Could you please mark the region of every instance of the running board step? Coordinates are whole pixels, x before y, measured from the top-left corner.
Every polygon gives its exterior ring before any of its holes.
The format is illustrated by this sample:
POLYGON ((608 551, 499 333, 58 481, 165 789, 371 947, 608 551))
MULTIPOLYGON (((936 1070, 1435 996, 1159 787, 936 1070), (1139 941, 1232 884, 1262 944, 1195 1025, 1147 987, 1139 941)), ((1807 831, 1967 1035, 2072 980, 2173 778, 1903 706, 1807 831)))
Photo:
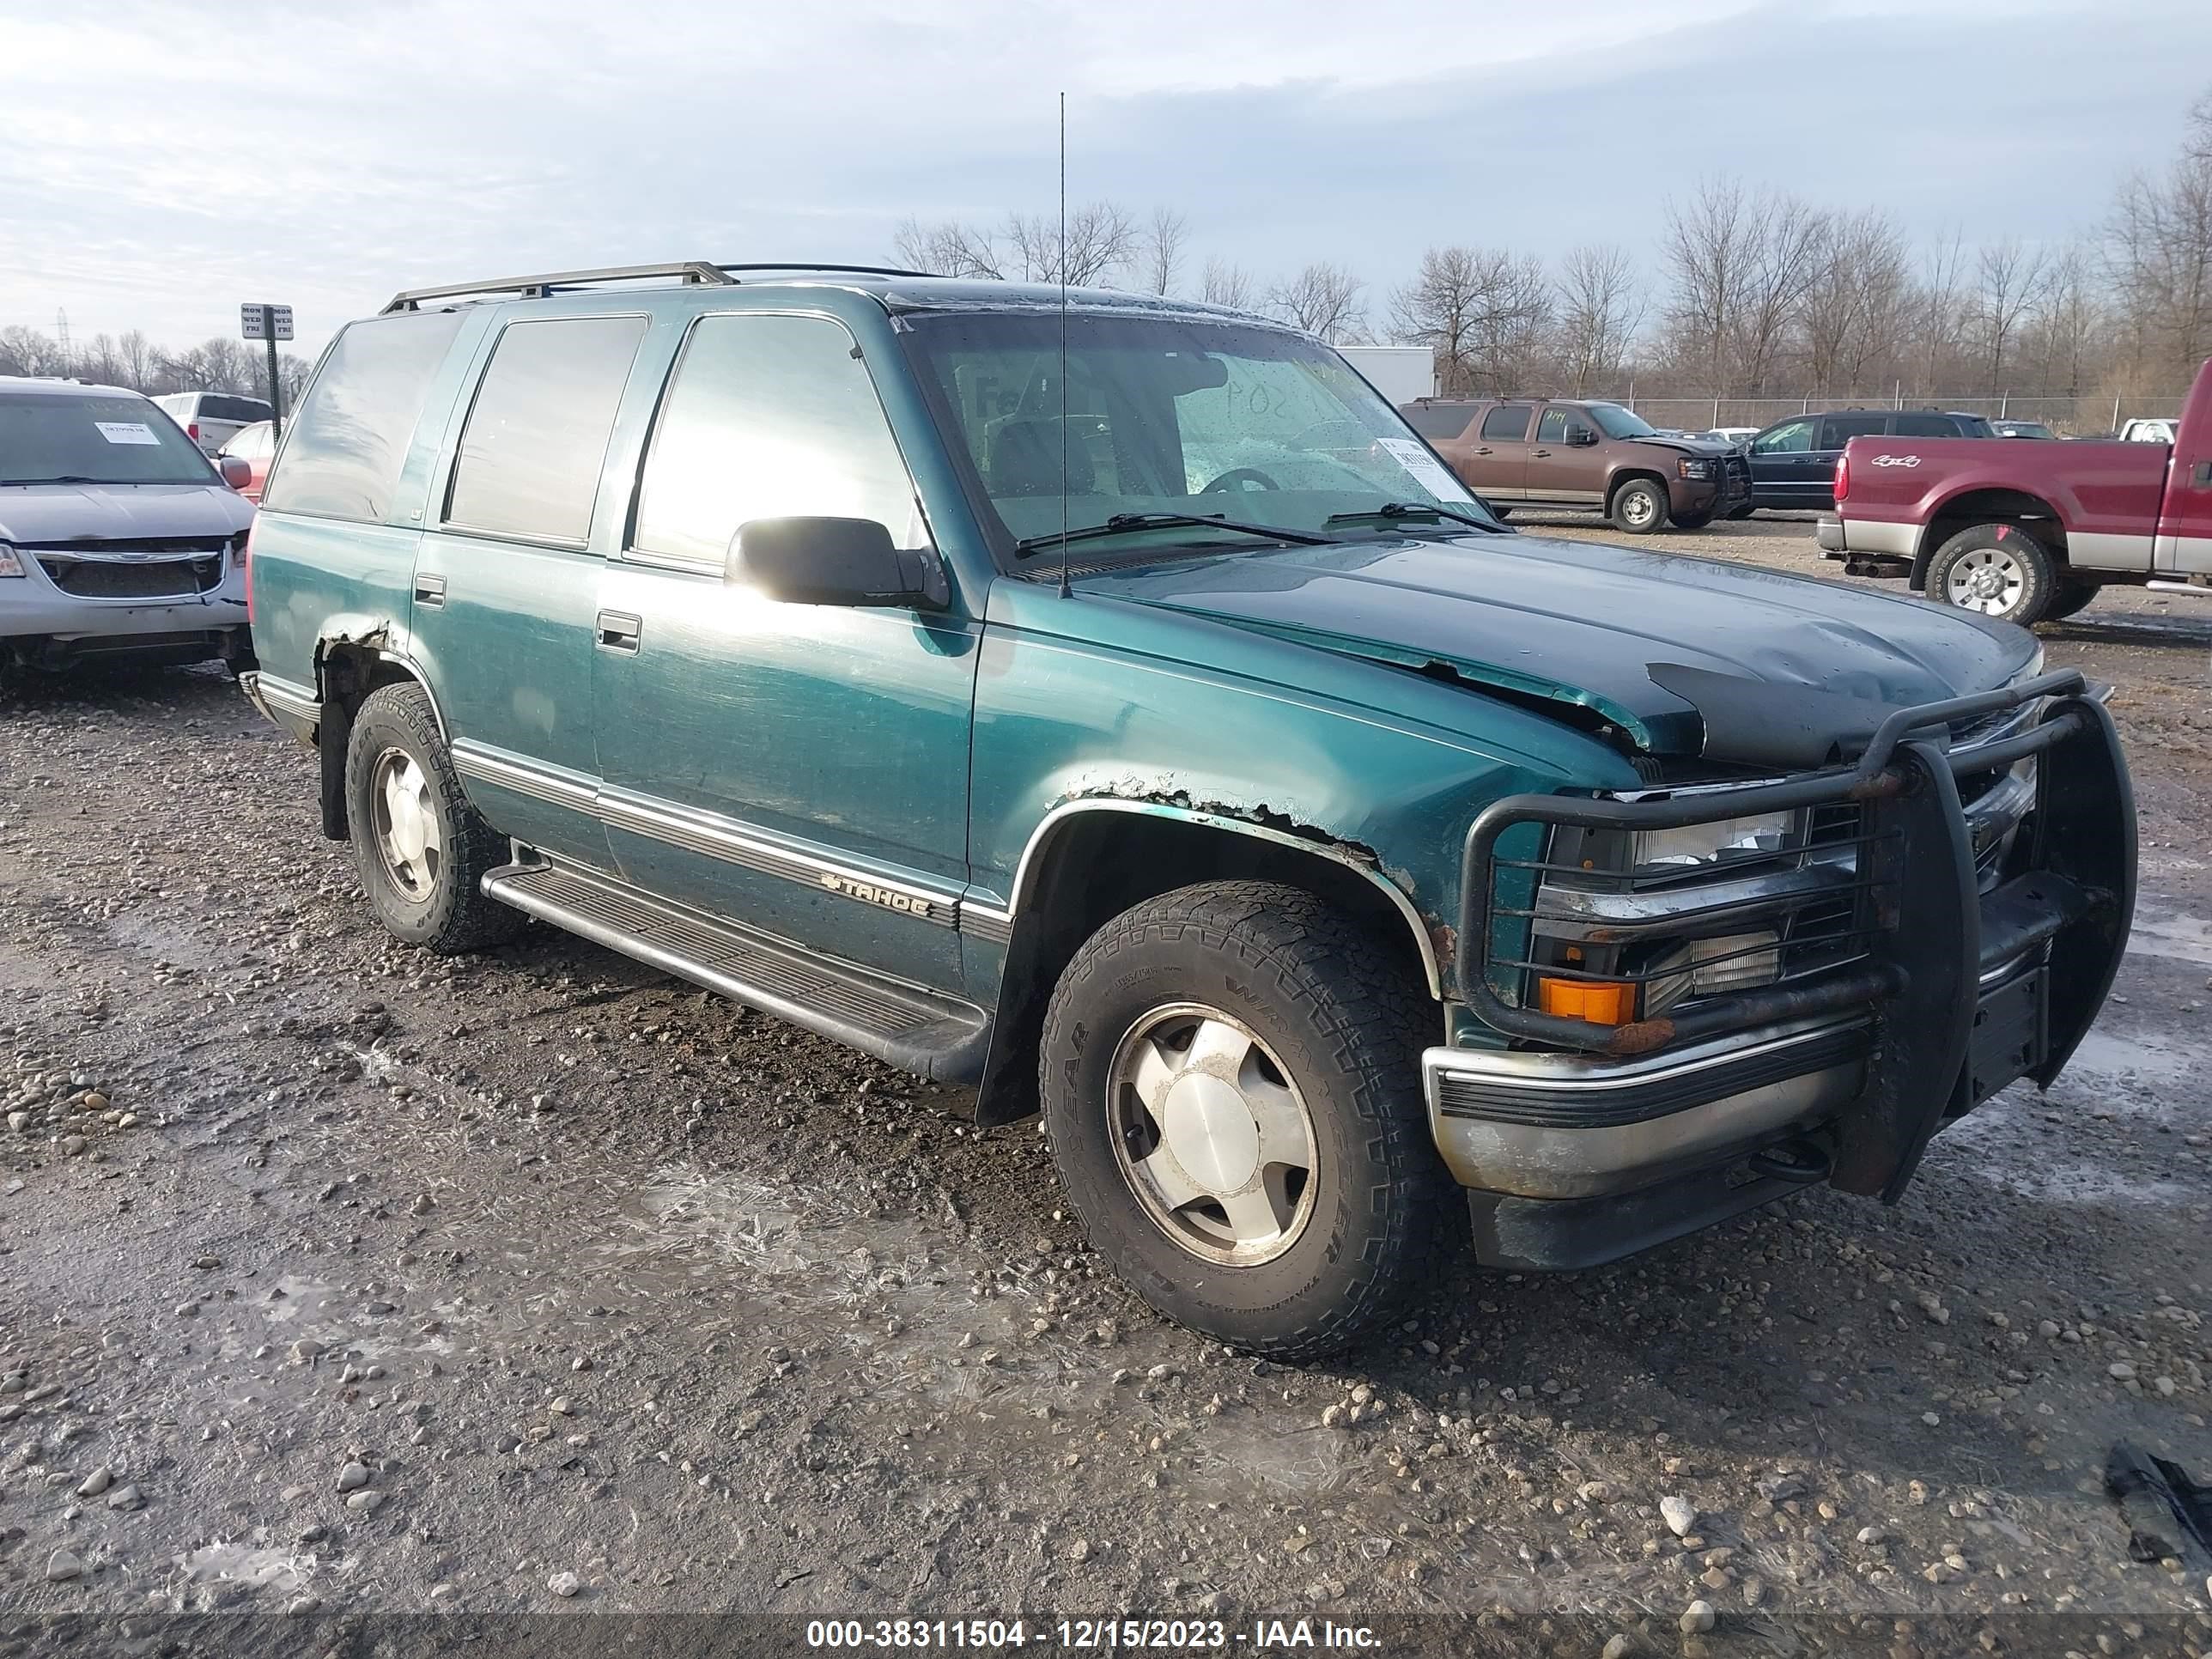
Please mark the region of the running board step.
POLYGON ((485 874, 482 885, 486 896, 599 944, 846 1044, 927 1079, 971 1085, 981 1079, 990 1030, 989 1018, 981 1010, 812 955, 752 929, 655 897, 611 877, 548 862, 504 866, 485 874))

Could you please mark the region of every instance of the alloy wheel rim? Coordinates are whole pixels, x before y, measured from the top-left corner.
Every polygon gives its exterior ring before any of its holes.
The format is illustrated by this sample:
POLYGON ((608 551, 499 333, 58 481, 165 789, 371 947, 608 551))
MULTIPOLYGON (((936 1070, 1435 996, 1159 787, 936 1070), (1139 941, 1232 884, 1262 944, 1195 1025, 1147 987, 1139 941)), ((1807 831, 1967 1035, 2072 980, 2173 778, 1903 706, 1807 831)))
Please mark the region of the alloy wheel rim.
POLYGON ((434 890, 442 866, 442 840, 426 773, 410 755, 395 747, 380 754, 372 772, 369 791, 375 844, 387 877, 404 896, 417 902, 427 900, 434 890))
POLYGON ((2019 560, 2008 551, 1996 547, 1971 550, 1953 565, 1946 578, 1946 596, 1953 605, 1992 617, 2003 617, 2017 608, 2027 585, 2026 571, 2019 560))
POLYGON ((1205 1004, 1177 1003, 1152 1010, 1132 1025, 1117 1047, 1108 1076, 1109 1127, 1117 1164, 1146 1217, 1188 1254, 1219 1266, 1255 1267, 1275 1259, 1293 1247, 1311 1219, 1316 1188, 1317 1143, 1310 1115, 1291 1076, 1268 1047, 1243 1023, 1205 1004))

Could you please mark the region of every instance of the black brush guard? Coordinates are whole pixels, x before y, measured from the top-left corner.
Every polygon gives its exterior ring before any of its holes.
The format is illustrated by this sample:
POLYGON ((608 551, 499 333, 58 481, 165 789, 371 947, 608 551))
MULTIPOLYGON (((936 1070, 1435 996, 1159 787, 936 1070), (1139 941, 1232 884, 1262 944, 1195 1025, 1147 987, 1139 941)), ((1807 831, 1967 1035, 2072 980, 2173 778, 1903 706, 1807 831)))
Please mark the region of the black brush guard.
POLYGON ((2070 669, 1984 693, 1899 710, 1883 721, 1855 764, 1769 782, 1641 802, 1524 793, 1494 802, 1471 825, 1463 855, 1458 987, 1470 1011, 1499 1033, 1533 1043, 1620 1057, 1783 1021, 1873 1008, 1879 1018, 1864 1094, 1838 1118, 1833 1183, 1847 1191, 1897 1199, 1939 1127, 2021 1075, 2046 1087, 2068 1061, 2104 1003, 2124 949, 2136 895, 2136 819, 2130 778, 2112 720, 2070 669), (1500 837, 1522 823, 1634 832, 1851 802, 1869 817, 1862 855, 1881 866, 1866 873, 1881 897, 1867 959, 1798 983, 1703 999, 1674 1014, 1611 1027, 1518 1006, 1492 981, 1499 873, 1528 863, 1498 855, 1500 837), (2023 872, 1983 896, 1955 777, 2009 767, 2029 754, 2039 757, 2023 872), (1995 741, 1951 750, 1950 724, 2017 708, 2039 697, 2051 699, 2033 727, 1995 741), (1984 988, 1982 977, 2026 958, 2034 963, 1984 988))

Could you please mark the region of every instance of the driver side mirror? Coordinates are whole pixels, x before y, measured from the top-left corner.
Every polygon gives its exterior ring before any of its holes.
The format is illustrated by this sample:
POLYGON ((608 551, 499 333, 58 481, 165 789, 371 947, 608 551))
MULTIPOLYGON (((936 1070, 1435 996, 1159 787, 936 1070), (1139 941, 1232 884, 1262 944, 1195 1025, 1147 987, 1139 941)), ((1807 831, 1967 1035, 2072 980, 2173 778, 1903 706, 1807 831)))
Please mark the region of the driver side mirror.
POLYGON ((1586 426, 1577 426, 1570 429, 1569 442, 1572 447, 1592 447, 1598 443, 1598 436, 1595 430, 1586 426))
POLYGON ((249 463, 240 457, 226 455, 217 458, 216 465, 221 477, 225 483, 234 490, 242 490, 251 483, 252 471, 249 463))
POLYGON ((948 599, 942 569, 927 550, 899 550, 881 522, 853 518, 797 516, 750 520, 740 526, 728 552, 725 580, 754 587, 768 598, 788 603, 878 608, 940 609, 948 599))

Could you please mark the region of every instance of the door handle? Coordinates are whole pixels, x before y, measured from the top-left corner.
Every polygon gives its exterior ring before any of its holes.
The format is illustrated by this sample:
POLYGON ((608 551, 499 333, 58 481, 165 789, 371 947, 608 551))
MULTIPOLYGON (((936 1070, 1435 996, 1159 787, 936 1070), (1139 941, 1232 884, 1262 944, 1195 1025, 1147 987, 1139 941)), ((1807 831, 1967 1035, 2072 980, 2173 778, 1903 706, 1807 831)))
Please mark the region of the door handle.
POLYGON ((425 608, 441 608, 446 601, 447 580, 442 574, 418 574, 414 577, 412 592, 415 603, 425 608))
POLYGON ((1553 453, 1547 449, 1540 448, 1533 451, 1533 455, 1537 458, 1547 458, 1553 453))
POLYGON ((1488 455, 1493 453, 1491 447, 1478 447, 1474 453, 1480 455, 1488 455))
POLYGON ((597 645, 600 649, 625 653, 635 653, 639 649, 642 619, 633 614, 601 611, 597 617, 597 645))

